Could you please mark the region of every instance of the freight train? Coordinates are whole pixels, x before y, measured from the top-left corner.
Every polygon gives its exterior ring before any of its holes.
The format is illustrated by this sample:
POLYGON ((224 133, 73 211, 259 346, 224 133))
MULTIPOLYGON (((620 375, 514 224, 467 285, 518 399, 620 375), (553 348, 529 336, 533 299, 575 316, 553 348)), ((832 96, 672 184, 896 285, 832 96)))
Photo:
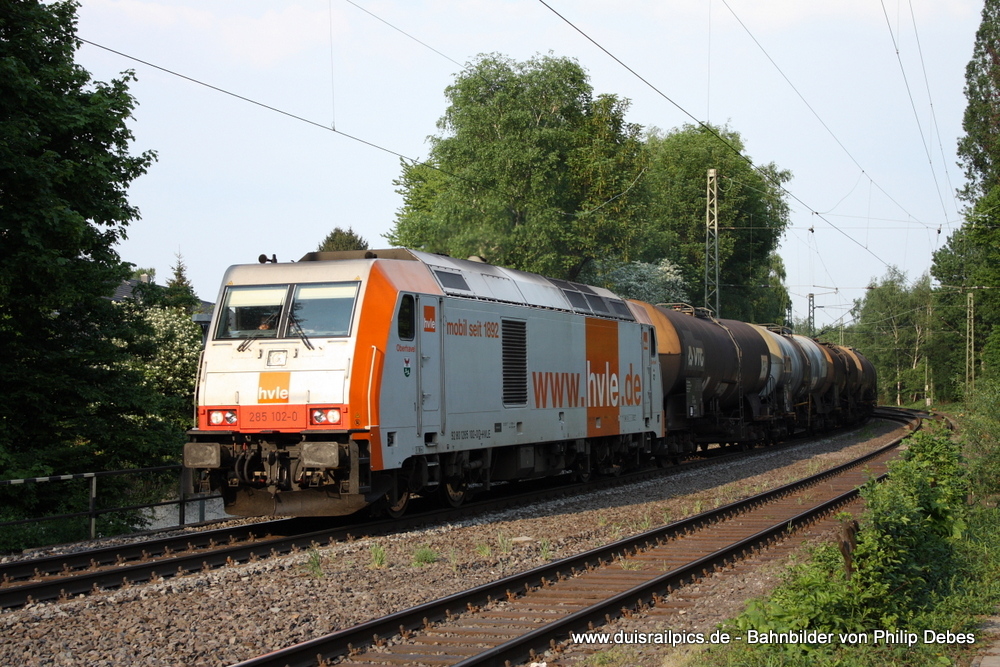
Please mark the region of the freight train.
POLYGON ((743 446, 771 442, 798 431, 826 429, 867 420, 876 404, 874 367, 860 352, 768 327, 712 317, 707 311, 683 305, 656 305, 623 299, 606 289, 466 260, 400 248, 375 251, 309 253, 298 262, 232 266, 226 273, 200 365, 197 383, 196 423, 182 454, 197 491, 220 490, 228 513, 239 515, 345 515, 369 506, 398 517, 413 495, 440 494, 450 505, 461 505, 472 487, 487 488, 498 482, 571 474, 581 479, 671 460, 714 443, 743 446))

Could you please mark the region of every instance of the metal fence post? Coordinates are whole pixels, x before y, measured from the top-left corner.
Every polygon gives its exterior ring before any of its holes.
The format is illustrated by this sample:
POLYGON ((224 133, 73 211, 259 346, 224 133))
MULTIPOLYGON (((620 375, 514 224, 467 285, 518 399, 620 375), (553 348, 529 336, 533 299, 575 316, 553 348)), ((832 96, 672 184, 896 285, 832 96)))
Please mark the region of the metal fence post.
POLYGON ((185 467, 182 468, 179 476, 179 482, 180 486, 179 490, 178 523, 179 526, 184 526, 186 522, 186 507, 187 495, 186 490, 189 486, 188 482, 191 470, 185 467))
POLYGON ((90 486, 89 510, 90 518, 90 537, 92 540, 96 538, 96 517, 97 519, 96 508, 97 480, 97 476, 95 475, 91 477, 90 486))

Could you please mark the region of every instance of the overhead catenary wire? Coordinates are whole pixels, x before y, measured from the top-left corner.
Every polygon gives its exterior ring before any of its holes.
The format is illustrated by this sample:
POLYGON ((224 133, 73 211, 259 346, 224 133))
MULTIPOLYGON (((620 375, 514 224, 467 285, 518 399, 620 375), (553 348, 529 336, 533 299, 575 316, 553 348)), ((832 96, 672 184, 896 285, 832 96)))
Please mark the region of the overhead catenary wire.
POLYGON ((390 149, 326 125, 225 89, 131 55, 80 37, 76 38, 81 42, 87 44, 190 82, 279 114, 339 135, 357 142, 406 160, 414 159, 390 149))
POLYGON ((880 0, 881 7, 885 16, 896 57, 920 137, 921 143, 926 154, 936 192, 941 206, 944 219, 948 217, 943 197, 941 193, 929 146, 926 140, 919 116, 902 59, 896 37, 893 32, 884 1, 880 0))
MULTIPOLYGON (((661 91, 649 81, 605 48, 558 12, 543 0, 539 0, 544 6, 636 77, 660 96, 668 101, 700 127, 708 131, 755 170, 788 195, 826 222, 829 226, 843 235, 870 254, 885 266, 890 265, 867 246, 845 232, 841 228, 825 218, 823 213, 815 211, 799 198, 754 163, 751 159, 744 155, 727 141, 711 126, 701 121, 678 103, 661 91)), ((345 0, 346 2, 370 15, 370 16, 451 62, 462 66, 457 61, 367 9, 350 0, 345 0)), ((635 180, 625 190, 597 207, 589 211, 573 214, 576 215, 586 215, 599 209, 621 196, 635 185, 635 180)), ((815 115, 847 153, 863 173, 864 170, 830 130, 814 110, 815 115)), ((876 183, 874 185, 881 191, 902 210, 919 223, 908 211, 897 202, 876 183)), ((802 98, 807 107, 812 108, 804 98, 802 98)), ((733 10, 723 1, 729 11, 733 10)), ((875 182, 865 173, 873 184, 875 182)))
MULTIPOLYGON (((944 149, 930 87, 925 61, 917 27, 916 18, 914 13, 912 0, 910 0, 909 5, 914 31, 914 35, 928 98, 930 113, 934 130, 937 137, 939 150, 941 154, 941 159, 945 176, 949 190, 951 193, 956 212, 960 209, 957 203, 957 191, 951 182, 950 171, 948 167, 948 161, 944 153, 944 149)), ((951 222, 946 215, 944 224, 950 226, 951 222)))
POLYGON ((835 142, 868 180, 876 188, 890 201, 910 217, 917 220, 910 212, 884 189, 859 162, 794 84, 775 61, 748 27, 732 8, 726 0, 722 0, 723 3, 741 27, 807 108, 835 142))
MULTIPOLYGON (((77 37, 79 41, 122 57, 234 98, 338 135, 397 157, 412 164, 425 166, 436 170, 450 177, 465 181, 473 185, 496 191, 496 188, 451 172, 435 164, 408 156, 360 137, 336 129, 333 125, 329 126, 239 94, 137 57, 86 39, 77 37)), ((593 213, 624 195, 633 188, 645 171, 644 169, 623 191, 613 195, 605 201, 586 211, 569 212, 553 207, 548 207, 551 211, 567 217, 582 217, 593 213)))
POLYGON ((349 4, 362 11, 380 22, 430 50, 460 67, 465 66, 451 57, 393 24, 351 0, 344 0, 349 4))
POLYGON ((719 134, 715 128, 703 122, 644 77, 592 37, 555 9, 545 0, 538 0, 542 5, 644 84, 694 122, 697 126, 713 135, 726 147, 778 188, 817 216, 852 242, 860 247, 886 267, 888 263, 872 250, 828 220, 796 195, 785 187, 719 134))
MULTIPOLYGON (((416 163, 420 163, 420 161, 410 157, 402 155, 398 152, 387 149, 383 146, 379 146, 376 142, 366 141, 358 137, 353 136, 344 132, 337 132, 341 135, 355 140, 360 140, 364 143, 372 145, 381 150, 384 150, 403 159, 416 163)), ((828 227, 835 230, 840 234, 845 234, 849 228, 842 227, 836 224, 832 224, 828 227)), ((580 215, 580 212, 573 212, 567 213, 564 211, 560 212, 565 215, 580 215)), ((372 12, 369 12, 355 3, 351 2, 352 6, 354 6, 365 11, 370 14, 372 12)), ((277 111, 293 117, 295 117, 295 114, 288 114, 276 108, 270 107, 277 111)), ((422 44, 426 48, 433 49, 433 47, 428 45, 423 42, 420 42, 420 40, 415 40, 422 44)), ((411 38, 413 38, 411 34, 404 31, 399 31, 403 34, 406 35, 411 38)), ((381 22, 386 23, 383 18, 378 17, 372 16, 381 22)), ((878 253, 878 249, 879 248, 875 247, 871 250, 874 250, 873 254, 878 253)), ((458 63, 454 59, 449 58, 448 57, 449 62, 458 63)), ((451 176, 455 176, 459 178, 463 177, 456 174, 451 174, 451 176)), ((336 129, 332 122, 330 125, 332 129, 336 130, 336 129)), ((626 191, 633 186, 629 185, 626 187, 626 191)), ((830 222, 828 219, 824 218, 825 222, 830 222)), ((428 165, 436 168, 438 167, 435 165, 428 165)), ((855 243, 859 242, 854 238, 855 243)), ((264 107, 269 107, 265 103, 264 107)), ((393 28, 398 30, 394 25, 393 28)), ((443 53, 442 56, 447 58, 443 53)), ((623 182, 622 186, 626 186, 623 182)), ((300 119, 301 120, 309 120, 307 119, 300 119)), ((622 196, 620 194, 615 196, 622 196)))

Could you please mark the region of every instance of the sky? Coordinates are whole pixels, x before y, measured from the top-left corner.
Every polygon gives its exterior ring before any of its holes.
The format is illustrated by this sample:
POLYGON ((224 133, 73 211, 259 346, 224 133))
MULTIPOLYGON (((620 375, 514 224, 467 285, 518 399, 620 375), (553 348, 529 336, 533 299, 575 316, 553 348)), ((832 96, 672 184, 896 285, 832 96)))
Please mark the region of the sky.
POLYGON ((122 259, 156 271, 157 283, 167 283, 179 252, 199 297, 215 302, 224 270, 232 264, 253 263, 262 252, 288 262, 314 250, 333 227, 352 228, 375 248, 384 247, 402 200, 392 182, 401 175, 400 159, 424 159, 446 105, 444 91, 465 64, 488 52, 524 61, 539 53, 574 58, 588 71, 595 94, 610 93, 631 100, 628 121, 668 131, 696 121, 724 125, 742 134, 748 158, 793 172, 788 185, 791 223, 780 247, 796 320, 807 315, 808 295, 813 293, 817 327, 850 323, 850 305, 894 265, 914 281, 930 269, 933 254, 961 224, 961 205, 954 193, 965 182, 955 154, 965 105, 964 76, 982 11, 982 0, 698 0, 310 0, 274 2, 251 0, 81 0, 77 62, 102 82, 134 69, 133 152, 155 151, 159 159, 130 187, 130 201, 142 211, 118 249, 122 259))

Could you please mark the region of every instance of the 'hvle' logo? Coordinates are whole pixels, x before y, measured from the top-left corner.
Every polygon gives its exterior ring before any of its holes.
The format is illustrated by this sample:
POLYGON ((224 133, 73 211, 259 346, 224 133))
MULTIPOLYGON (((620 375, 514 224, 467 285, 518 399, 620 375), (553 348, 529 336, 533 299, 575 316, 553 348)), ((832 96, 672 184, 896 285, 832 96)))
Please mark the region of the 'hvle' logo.
POLYGON ((423 308, 423 330, 426 332, 436 332, 436 320, 435 307, 425 305, 423 308))
POLYGON ((290 372, 263 372, 259 374, 258 403, 289 403, 289 386, 290 372))

